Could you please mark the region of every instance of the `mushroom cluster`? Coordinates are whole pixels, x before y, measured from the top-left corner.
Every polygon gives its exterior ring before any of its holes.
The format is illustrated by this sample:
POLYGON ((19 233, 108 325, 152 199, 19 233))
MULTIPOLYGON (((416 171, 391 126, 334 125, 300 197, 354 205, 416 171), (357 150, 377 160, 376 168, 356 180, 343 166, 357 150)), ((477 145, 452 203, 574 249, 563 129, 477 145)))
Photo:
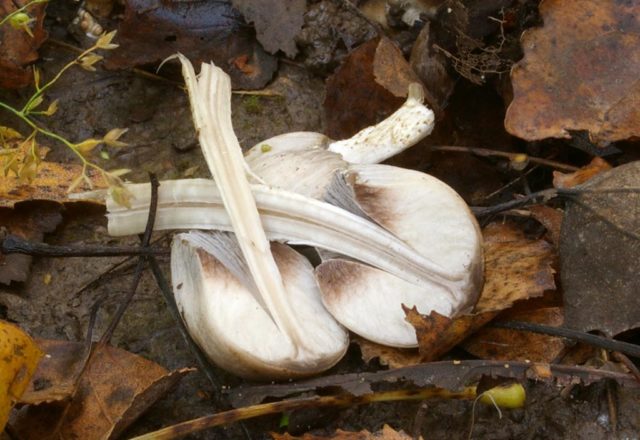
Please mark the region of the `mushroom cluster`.
MULTIPOLYGON (((433 126, 433 114, 422 102, 422 88, 412 84, 406 103, 387 119, 345 140, 334 141, 321 134, 305 132, 289 133, 260 142, 243 155, 231 123, 229 76, 212 64, 204 64, 198 77, 187 59, 179 55, 191 103, 193 119, 213 179, 188 179, 160 182, 155 228, 193 230, 175 235, 172 246, 171 269, 174 294, 185 323, 194 340, 216 364, 240 376, 252 378, 292 378, 322 372, 337 363, 348 348, 348 330, 378 343, 400 347, 417 346, 415 331, 404 319, 403 304, 427 314, 434 310, 450 317, 473 308, 482 284, 483 264, 481 231, 464 201, 446 184, 421 172, 377 164, 428 136, 433 126), (290 245, 304 244, 315 248, 321 262, 315 267, 290 245)), ((142 232, 148 214, 151 190, 148 184, 132 184, 127 187, 134 196, 130 207, 122 207, 107 197, 109 232, 117 236, 142 232)))

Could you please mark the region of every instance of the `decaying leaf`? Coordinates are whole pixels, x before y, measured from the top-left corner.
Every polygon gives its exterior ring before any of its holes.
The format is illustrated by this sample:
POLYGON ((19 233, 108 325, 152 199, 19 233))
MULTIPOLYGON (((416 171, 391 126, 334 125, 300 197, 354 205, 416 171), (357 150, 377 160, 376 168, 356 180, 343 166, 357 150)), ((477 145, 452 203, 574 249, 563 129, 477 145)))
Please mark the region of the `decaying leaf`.
POLYGON ((516 301, 541 296, 545 290, 555 289, 553 264, 556 258, 553 248, 549 243, 543 240, 531 240, 526 238, 522 232, 510 223, 492 223, 483 230, 485 249, 485 284, 479 301, 475 308, 476 313, 505 310, 516 301))
POLYGON ((157 63, 178 52, 182 53, 194 63, 213 61, 230 75, 234 88, 251 89, 261 89, 271 78, 277 67, 276 59, 265 52, 255 39, 252 30, 242 23, 242 18, 229 2, 210 1, 206 2, 157 2, 153 0, 127 0, 125 7, 125 14, 118 31, 119 48, 111 52, 105 63, 108 68, 128 68, 140 65, 157 63), (240 67, 234 61, 239 57, 247 57, 240 67))
POLYGON ((18 327, 5 321, 0 320, 0 433, 3 430, 13 406, 19 399, 27 387, 30 379, 34 372, 43 353, 32 339, 18 327))
MULTIPOLYGON (((100 439, 112 439, 118 437, 126 428, 191 370, 185 369, 169 372, 162 367, 137 355, 109 346, 96 346, 90 361, 80 378, 73 398, 67 409, 64 403, 33 405, 21 409, 12 420, 12 424, 23 440, 49 438, 53 431, 57 426, 57 438, 100 439)), ((35 403, 56 400, 65 396, 77 377, 84 355, 84 344, 62 341, 45 341, 42 346, 51 357, 37 372, 26 396, 27 402, 35 403)))
MULTIPOLYGON (((20 88, 29 85, 32 81, 33 76, 30 64, 38 59, 37 50, 47 37, 47 34, 43 27, 46 3, 38 3, 29 7, 24 11, 28 20, 34 19, 24 24, 30 30, 32 36, 22 27, 15 27, 6 22, 0 28, 0 88, 20 88)), ((22 6, 28 4, 29 0, 0 0, 0 19, 5 17, 22 6)))
POLYGON ((258 0, 233 0, 232 4, 242 13, 246 21, 253 23, 256 30, 258 40, 267 51, 273 54, 281 49, 288 57, 293 58, 298 53, 294 38, 303 26, 306 7, 306 0, 297 0, 282 2, 266 2, 258 0))
POLYGON ((535 140, 553 137, 570 138, 570 131, 588 131, 595 142, 600 143, 621 140, 640 135, 640 108, 637 103, 640 98, 640 86, 637 73, 640 68, 640 21, 636 20, 640 12, 640 3, 629 1, 612 1, 586 0, 580 1, 546 0, 540 3, 540 12, 545 26, 525 33, 522 43, 524 58, 513 69, 511 75, 514 92, 514 98, 506 114, 505 127, 512 134, 527 140, 535 140))
POLYGON ((407 62, 400 51, 391 40, 384 37, 367 42, 355 49, 328 80, 324 107, 327 120, 327 135, 335 139, 347 139, 363 128, 377 123, 397 109, 402 103, 407 95, 409 84, 420 81, 407 62))
MULTIPOLYGON (((45 233, 53 232, 62 220, 62 206, 57 203, 42 201, 36 202, 32 201, 16 204, 13 209, 0 206, 0 228, 4 234, 12 234, 26 239, 41 242, 45 233)), ((8 284, 13 281, 22 282, 27 280, 32 259, 30 255, 16 254, 0 254, 0 283, 8 284)), ((0 186, 4 180, 0 177, 0 186)), ((0 234, 0 239, 4 238, 0 234)))
MULTIPOLYGON (((19 202, 37 200, 44 200, 64 203, 72 201, 69 197, 69 189, 73 183, 82 173, 81 165, 49 162, 41 162, 38 167, 37 174, 33 180, 27 182, 13 175, 0 177, 0 208, 10 208, 19 202)), ((99 174, 88 170, 89 179, 96 188, 106 188, 105 183, 99 174)), ((75 188, 74 192, 89 191, 90 187, 83 181, 75 188)))
POLYGON ((528 208, 533 218, 542 224, 547 230, 548 235, 547 238, 557 247, 559 243, 561 227, 564 214, 564 211, 545 205, 535 205, 528 208))
POLYGON ((366 363, 370 363, 374 359, 378 359, 381 365, 387 366, 390 368, 398 368, 418 364, 421 360, 421 354, 415 349, 404 349, 386 346, 369 341, 356 335, 352 335, 351 341, 357 343, 360 348, 362 358, 366 363))
POLYGON ((613 169, 592 179, 581 187, 587 191, 568 201, 562 228, 560 247, 561 277, 564 290, 565 312, 565 326, 583 331, 600 330, 611 336, 640 326, 640 296, 637 289, 640 284, 640 191, 640 160, 613 169))
MULTIPOLYGON (((305 434, 302 436, 293 436, 287 433, 281 434, 271 433, 272 438, 275 440, 410 440, 415 438, 401 431, 397 431, 385 424, 381 430, 376 432, 372 433, 367 430, 356 432, 345 431, 340 429, 337 430, 334 435, 326 436, 321 435, 305 434)), ((422 439, 421 435, 418 439, 422 439)))
POLYGON ((438 359, 458 344, 494 318, 497 312, 487 312, 474 315, 468 315, 453 319, 441 315, 434 311, 427 315, 423 315, 417 312, 416 308, 410 309, 405 308, 406 318, 415 328, 418 339, 420 353, 422 362, 426 362, 438 359))
POLYGON ((553 171, 553 186, 556 188, 571 188, 584 183, 593 177, 612 168, 610 164, 600 157, 595 157, 591 162, 591 163, 572 173, 562 173, 558 171, 553 171))
MULTIPOLYGON (((496 328, 482 328, 463 343, 464 349, 475 356, 485 359, 508 360, 528 360, 534 362, 553 362, 566 346, 561 338, 527 332, 496 328)), ((563 312, 561 307, 550 307, 530 310, 526 309, 507 311, 500 315, 500 320, 509 320, 529 322, 554 326, 561 326, 563 322, 563 312)))

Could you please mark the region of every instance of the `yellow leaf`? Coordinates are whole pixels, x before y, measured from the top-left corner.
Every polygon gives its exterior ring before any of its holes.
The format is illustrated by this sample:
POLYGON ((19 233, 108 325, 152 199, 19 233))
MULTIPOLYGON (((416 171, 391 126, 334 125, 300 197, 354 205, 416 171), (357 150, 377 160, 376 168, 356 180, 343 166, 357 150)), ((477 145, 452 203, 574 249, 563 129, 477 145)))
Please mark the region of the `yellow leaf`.
POLYGON ((79 60, 79 65, 84 69, 89 71, 93 71, 97 70, 93 67, 94 64, 103 59, 103 57, 99 55, 93 53, 89 53, 83 57, 79 60))
POLYGON ((117 48, 119 46, 116 44, 112 44, 111 42, 115 36, 117 31, 116 32, 115 30, 108 33, 105 33, 100 36, 97 41, 95 45, 97 48, 104 49, 108 50, 117 48))
POLYGON ((20 133, 13 129, 9 127, 4 126, 0 126, 0 139, 7 141, 17 139, 22 139, 23 136, 20 133))
POLYGON ((50 104, 46 111, 43 112, 44 115, 49 116, 54 115, 58 108, 58 100, 56 99, 50 104))
POLYGON ((3 429, 9 417, 10 410, 26 389, 39 361, 43 354, 31 338, 18 327, 5 321, 0 321, 0 433, 3 429))
POLYGON ((119 139, 122 135, 128 131, 128 128, 113 128, 104 136, 103 140, 106 145, 113 147, 123 147, 129 144, 119 141, 119 139))
POLYGON ((89 153, 102 142, 102 140, 90 138, 83 141, 75 145, 75 148, 83 155, 85 155, 89 153))

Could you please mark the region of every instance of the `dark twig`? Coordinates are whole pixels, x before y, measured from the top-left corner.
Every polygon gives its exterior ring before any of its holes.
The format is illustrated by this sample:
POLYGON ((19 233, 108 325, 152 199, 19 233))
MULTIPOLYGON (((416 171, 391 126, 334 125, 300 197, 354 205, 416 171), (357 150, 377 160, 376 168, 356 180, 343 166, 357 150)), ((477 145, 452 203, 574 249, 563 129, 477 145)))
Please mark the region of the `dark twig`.
POLYGON ((171 252, 166 249, 161 249, 127 246, 63 246, 51 245, 40 242, 32 242, 15 235, 8 235, 2 242, 0 250, 3 254, 8 254, 17 253, 40 257, 105 257, 128 256, 153 255, 167 255, 171 252))
MULTIPOLYGON (((127 295, 117 310, 109 326, 100 340, 100 344, 107 344, 110 340, 116 327, 120 321, 135 294, 138 285, 142 276, 143 270, 147 260, 145 255, 140 256, 134 273, 134 277, 129 291, 127 295)), ((158 191, 159 183, 155 175, 150 174, 151 194, 151 198, 148 218, 144 233, 142 237, 142 248, 148 248, 155 221, 156 213, 158 202, 158 191)))
POLYGON ((554 188, 536 192, 526 196, 517 199, 491 206, 485 207, 472 207, 472 212, 478 217, 496 214, 505 211, 521 207, 535 201, 540 198, 547 199, 553 198, 558 196, 558 190, 554 188))
POLYGON ((616 351, 633 357, 640 358, 640 346, 633 344, 587 333, 571 329, 559 327, 553 327, 545 325, 527 322, 513 321, 495 322, 490 325, 492 327, 531 332, 566 338, 578 341, 596 347, 611 351, 616 351))
POLYGON ((521 153, 508 152, 483 148, 479 148, 462 146, 433 146, 429 148, 433 151, 456 152, 469 153, 483 157, 503 157, 512 160, 517 160, 524 158, 528 162, 546 166, 560 170, 572 172, 577 170, 580 168, 574 166, 548 159, 534 157, 521 153))

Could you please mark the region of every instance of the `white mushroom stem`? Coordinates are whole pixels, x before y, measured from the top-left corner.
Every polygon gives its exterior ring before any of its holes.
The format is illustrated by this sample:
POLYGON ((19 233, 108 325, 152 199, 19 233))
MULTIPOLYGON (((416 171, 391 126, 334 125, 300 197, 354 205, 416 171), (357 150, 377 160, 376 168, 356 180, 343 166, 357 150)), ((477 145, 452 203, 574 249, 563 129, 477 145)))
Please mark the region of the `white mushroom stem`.
POLYGON ((416 82, 409 85, 407 100, 398 110, 377 125, 367 127, 348 139, 334 142, 328 145, 328 150, 340 154, 345 161, 355 164, 372 164, 381 162, 399 153, 415 144, 431 133, 434 126, 434 112, 427 107, 423 105, 424 93, 422 86, 416 82))
MULTIPOLYGON (((294 193, 261 185, 251 185, 265 231, 270 239, 298 244, 306 244, 342 254, 393 274, 410 283, 419 285, 424 282, 435 283, 449 290, 455 290, 462 279, 462 274, 450 274, 444 268, 424 257, 405 242, 374 223, 333 205, 294 193)), ((218 189, 213 181, 205 179, 185 179, 173 181, 162 181, 160 187, 155 230, 178 229, 201 229, 233 231, 230 219, 224 208, 218 189)), ((134 196, 131 208, 122 207, 107 195, 108 224, 109 234, 116 236, 136 234, 143 231, 148 214, 150 188, 149 184, 127 184, 127 188, 134 196)))
POLYGON ((241 249, 262 300, 275 323, 286 337, 290 337, 297 348, 312 351, 311 347, 306 347, 304 334, 288 301, 282 278, 271 252, 269 242, 262 227, 258 211, 245 173, 247 169, 240 146, 233 130, 231 118, 231 89, 230 78, 220 69, 212 64, 202 64, 199 78, 196 77, 193 67, 186 57, 179 55, 191 103, 192 115, 206 161, 219 189, 220 197, 229 216, 231 226, 237 237, 241 249))

